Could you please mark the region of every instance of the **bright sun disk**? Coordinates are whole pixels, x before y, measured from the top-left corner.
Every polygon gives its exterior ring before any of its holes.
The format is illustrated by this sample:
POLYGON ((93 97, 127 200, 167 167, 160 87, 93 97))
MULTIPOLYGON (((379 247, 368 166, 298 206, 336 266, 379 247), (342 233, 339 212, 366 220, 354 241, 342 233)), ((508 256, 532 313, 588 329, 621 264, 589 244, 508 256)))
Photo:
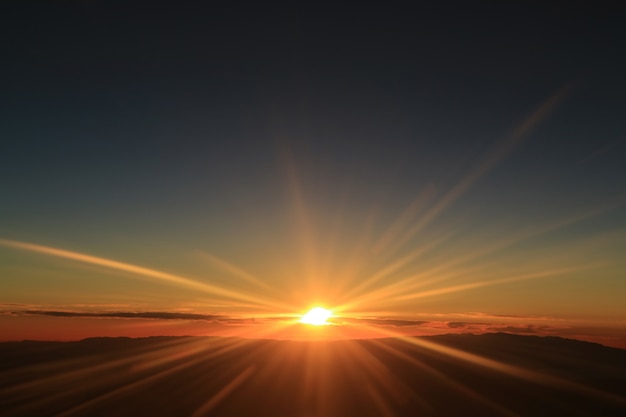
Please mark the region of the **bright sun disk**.
POLYGON ((320 307, 315 307, 308 312, 300 318, 300 323, 308 324, 317 326, 329 324, 326 321, 332 316, 332 312, 324 308, 320 307))

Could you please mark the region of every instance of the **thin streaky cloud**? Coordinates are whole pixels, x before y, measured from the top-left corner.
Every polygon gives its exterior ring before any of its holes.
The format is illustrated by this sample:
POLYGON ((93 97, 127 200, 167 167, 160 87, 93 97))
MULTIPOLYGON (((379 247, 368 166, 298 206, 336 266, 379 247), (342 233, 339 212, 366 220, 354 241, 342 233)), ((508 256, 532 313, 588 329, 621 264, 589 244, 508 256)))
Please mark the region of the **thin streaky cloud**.
POLYGON ((210 315, 190 313, 162 312, 107 312, 101 313, 79 312, 57 311, 29 310, 17 311, 11 313, 17 314, 40 315, 58 317, 74 317, 97 318, 130 318, 151 319, 174 320, 197 320, 212 321, 225 319, 225 316, 215 315, 210 315))

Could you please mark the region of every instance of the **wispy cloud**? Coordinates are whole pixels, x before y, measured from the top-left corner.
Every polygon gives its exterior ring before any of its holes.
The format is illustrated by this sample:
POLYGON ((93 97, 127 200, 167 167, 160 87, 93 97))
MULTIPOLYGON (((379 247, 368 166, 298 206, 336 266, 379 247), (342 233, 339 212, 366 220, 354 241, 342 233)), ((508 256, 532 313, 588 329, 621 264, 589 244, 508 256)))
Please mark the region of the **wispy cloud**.
POLYGON ((73 318, 132 319, 176 320, 195 321, 202 321, 225 325, 249 325, 278 323, 288 321, 295 321, 298 317, 241 317, 218 314, 203 314, 183 312, 144 311, 142 312, 112 311, 101 312, 81 311, 46 310, 42 309, 29 309, 15 310, 0 311, 1 315, 26 316, 43 316, 61 318, 73 318))
MULTIPOLYGON (((383 315, 360 317, 339 316, 330 320, 331 324, 327 330, 332 333, 341 329, 358 338, 363 338, 362 333, 374 337, 380 337, 379 331, 390 332, 400 337, 443 334, 450 333, 469 333, 478 334, 498 332, 525 335, 548 336, 556 336, 596 342, 611 346, 626 348, 626 339, 623 335, 626 323, 618 322, 608 327, 602 323, 584 322, 556 318, 515 315, 500 315, 475 312, 444 315, 433 314, 423 317, 430 319, 418 320, 383 315)), ((201 326, 196 333, 190 332, 184 333, 208 335, 234 335, 248 337, 289 338, 293 336, 287 329, 298 323, 299 316, 231 316, 227 314, 203 314, 188 312, 142 311, 88 311, 48 309, 37 306, 19 309, 6 309, 0 313, 7 321, 13 318, 38 316, 64 320, 69 320, 78 318, 98 320, 125 320, 130 326, 133 320, 145 329, 149 321, 153 321, 153 329, 155 335, 162 331, 171 331, 166 323, 178 323, 185 326, 201 326)), ((384 333, 387 337, 391 333, 384 333)))
POLYGON ((459 321, 452 321, 447 323, 447 327, 448 327, 452 329, 464 329, 477 326, 478 325, 484 326, 484 323, 461 322, 459 321))
POLYGON ((39 310, 23 310, 19 311, 13 311, 9 313, 16 314, 39 315, 58 317, 74 317, 97 318, 132 318, 149 319, 172 320, 195 320, 214 321, 224 319, 224 316, 216 315, 211 315, 188 313, 166 312, 105 312, 101 313, 83 312, 55 311, 39 310))
POLYGON ((542 332, 546 332, 554 328, 550 326, 536 326, 531 324, 524 326, 492 326, 487 329, 489 330, 503 332, 507 333, 522 334, 537 334, 542 332))
POLYGON ((429 321, 417 320, 405 320, 389 318, 359 318, 342 317, 331 320, 334 324, 354 324, 374 326, 404 327, 417 326, 421 326, 429 323, 429 321))

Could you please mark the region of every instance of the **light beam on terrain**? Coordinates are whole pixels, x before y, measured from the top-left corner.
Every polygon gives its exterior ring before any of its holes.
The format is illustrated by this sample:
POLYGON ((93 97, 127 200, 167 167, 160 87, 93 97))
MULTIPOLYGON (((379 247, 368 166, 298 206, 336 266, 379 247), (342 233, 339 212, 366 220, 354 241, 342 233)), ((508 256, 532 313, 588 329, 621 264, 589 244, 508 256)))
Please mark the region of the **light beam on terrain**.
POLYGON ((233 392, 251 376, 255 371, 255 366, 250 366, 238 375, 230 382, 198 409, 194 413, 191 417, 200 417, 204 415, 209 415, 208 413, 233 392))
POLYGON ((380 328, 372 328, 382 335, 395 338, 408 344, 423 348, 475 365, 482 367, 520 379, 543 385, 571 390, 579 393, 605 399, 622 405, 626 405, 626 397, 610 393, 552 375, 527 369, 458 349, 447 346, 418 337, 410 337, 399 334, 395 332, 380 328))
POLYGON ((41 365, 30 365, 12 370, 10 374, 19 380, 25 376, 42 372, 50 375, 25 383, 19 384, 1 391, 0 395, 5 395, 17 398, 29 398, 31 392, 47 392, 48 394, 25 403, 18 409, 25 415, 31 415, 33 409, 42 409, 57 401, 69 398, 73 395, 107 386, 115 386, 116 388, 78 404, 57 416, 68 416, 76 414, 83 415, 85 411, 111 399, 122 395, 179 371, 190 367, 209 358, 217 358, 251 343, 247 339, 223 339, 183 338, 152 345, 147 349, 135 350, 127 357, 105 361, 92 357, 85 357, 78 361, 63 361, 53 364, 54 368, 42 369, 41 365), (60 373, 56 371, 68 368, 73 370, 60 373))
POLYGON ((511 417, 520 417, 518 414, 513 412, 508 409, 503 407, 494 401, 465 385, 454 380, 444 373, 418 359, 373 338, 372 343, 374 344, 379 348, 388 352, 396 356, 410 364, 417 367, 421 370, 427 372, 462 394, 475 400, 498 412, 503 415, 511 417))

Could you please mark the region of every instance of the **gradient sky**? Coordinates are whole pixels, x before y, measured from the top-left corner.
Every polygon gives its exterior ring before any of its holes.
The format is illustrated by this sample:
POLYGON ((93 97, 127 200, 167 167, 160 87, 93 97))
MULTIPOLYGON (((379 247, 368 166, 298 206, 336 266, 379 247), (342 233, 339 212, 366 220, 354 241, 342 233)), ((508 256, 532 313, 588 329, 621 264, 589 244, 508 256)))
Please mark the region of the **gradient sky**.
POLYGON ((496 2, 429 4, 404 10, 390 6, 328 7, 316 4, 281 6, 203 5, 199 2, 86 2, 3 5, 2 122, 0 126, 0 333, 3 338, 73 338, 92 335, 225 334, 256 332, 318 304, 333 308, 342 329, 367 326, 413 334, 465 331, 505 331, 575 337, 626 347, 626 210, 626 98, 623 5, 598 8, 504 5, 496 2), (165 317, 162 313, 205 315, 165 317))

